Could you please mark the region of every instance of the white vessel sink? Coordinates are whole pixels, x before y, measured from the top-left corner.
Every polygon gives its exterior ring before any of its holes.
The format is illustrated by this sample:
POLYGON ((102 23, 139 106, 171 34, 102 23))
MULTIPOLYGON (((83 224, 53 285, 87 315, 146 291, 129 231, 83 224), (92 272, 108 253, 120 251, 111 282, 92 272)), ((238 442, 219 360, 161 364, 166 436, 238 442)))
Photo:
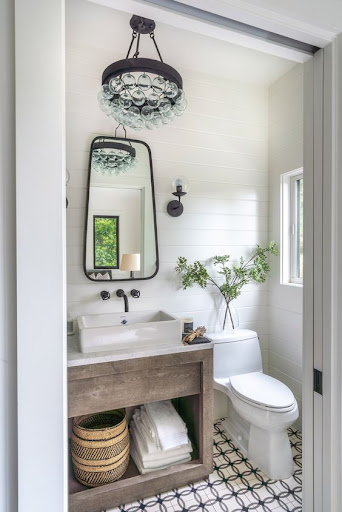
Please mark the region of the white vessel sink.
POLYGON ((158 347, 162 345, 173 343, 180 344, 181 342, 182 329, 181 320, 163 311, 145 311, 143 312, 113 313, 107 314, 85 315, 77 318, 79 328, 80 342, 80 349, 82 353, 100 352, 104 351, 121 350, 134 351, 141 348, 152 347, 158 347))

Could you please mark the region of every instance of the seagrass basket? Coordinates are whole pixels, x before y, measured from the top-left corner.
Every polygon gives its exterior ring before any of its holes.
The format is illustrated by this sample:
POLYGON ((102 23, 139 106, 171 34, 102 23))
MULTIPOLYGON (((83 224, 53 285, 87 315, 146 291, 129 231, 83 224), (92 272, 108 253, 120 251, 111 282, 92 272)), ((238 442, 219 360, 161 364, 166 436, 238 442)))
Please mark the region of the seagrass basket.
POLYGON ((71 442, 71 451, 74 474, 77 480, 85 486, 95 487, 114 482, 122 477, 126 470, 129 462, 130 452, 130 444, 128 428, 124 409, 121 409, 82 416, 73 418, 73 424, 71 442))

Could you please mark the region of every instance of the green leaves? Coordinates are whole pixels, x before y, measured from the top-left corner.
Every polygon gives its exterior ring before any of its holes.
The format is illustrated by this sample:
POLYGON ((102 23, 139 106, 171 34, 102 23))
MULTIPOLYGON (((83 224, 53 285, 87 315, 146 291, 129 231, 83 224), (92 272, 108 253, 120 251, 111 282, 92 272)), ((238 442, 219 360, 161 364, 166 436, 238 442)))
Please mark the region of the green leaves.
POLYGON ((118 227, 119 217, 115 216, 93 216, 94 228, 94 251, 95 263, 94 261, 95 268, 114 268, 118 266, 118 227))
POLYGON ((268 254, 278 255, 278 248, 275 242, 271 241, 265 248, 257 245, 251 257, 246 262, 242 256, 237 263, 230 263, 230 255, 216 256, 212 257, 212 262, 217 269, 217 273, 224 278, 223 284, 217 284, 222 281, 210 276, 204 265, 197 260, 192 264, 188 264, 186 257, 179 257, 175 269, 180 275, 182 279, 183 290, 197 284, 202 288, 206 288, 208 284, 216 286, 220 291, 224 298, 228 307, 231 300, 236 299, 241 293, 243 287, 251 282, 261 283, 265 282, 267 275, 270 271, 270 266, 268 260, 268 254))
POLYGON ((179 257, 177 266, 175 268, 176 271, 182 275, 182 279, 183 289, 190 287, 197 283, 201 288, 206 288, 208 281, 210 277, 206 269, 199 261, 195 261, 192 265, 187 263, 187 259, 184 257, 179 257))

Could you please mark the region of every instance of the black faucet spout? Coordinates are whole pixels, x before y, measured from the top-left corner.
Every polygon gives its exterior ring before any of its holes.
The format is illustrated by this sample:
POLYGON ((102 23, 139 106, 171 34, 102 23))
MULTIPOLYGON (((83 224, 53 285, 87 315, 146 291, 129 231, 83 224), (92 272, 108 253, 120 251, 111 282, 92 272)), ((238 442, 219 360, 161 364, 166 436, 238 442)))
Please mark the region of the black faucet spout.
POLYGON ((116 294, 117 296, 124 299, 125 312, 129 312, 129 307, 127 295, 125 294, 124 290, 120 289, 116 291, 116 294))

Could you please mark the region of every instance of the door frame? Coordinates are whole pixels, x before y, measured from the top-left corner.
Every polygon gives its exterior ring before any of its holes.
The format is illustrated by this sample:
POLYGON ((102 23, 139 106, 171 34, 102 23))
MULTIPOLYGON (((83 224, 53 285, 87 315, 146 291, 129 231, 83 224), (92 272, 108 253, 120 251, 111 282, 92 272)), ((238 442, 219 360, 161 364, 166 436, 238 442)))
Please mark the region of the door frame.
POLYGON ((322 396, 313 392, 313 367, 322 371, 321 357, 322 335, 322 212, 323 136, 323 73, 324 51, 320 50, 304 66, 304 199, 305 203, 304 214, 304 254, 303 319, 303 412, 302 416, 303 450, 303 511, 312 512, 321 508, 322 469, 322 422, 321 418, 322 396))
POLYGON ((322 496, 323 510, 338 512, 342 509, 342 493, 341 486, 342 470, 341 466, 342 446, 341 400, 342 378, 342 348, 341 344, 342 322, 342 273, 341 269, 342 253, 342 149, 342 34, 334 42, 324 49, 323 113, 323 209, 322 222, 323 233, 322 237, 323 247, 322 272, 322 358, 323 380, 322 415, 322 496))
POLYGON ((68 490, 67 482, 68 466, 67 403, 66 288, 66 234, 65 119, 65 23, 64 0, 31 0, 15 0, 15 27, 16 163, 17 266, 17 343, 18 463, 18 510, 41 512, 47 509, 51 512, 67 512, 68 490))
POLYGON ((342 260, 342 157, 342 97, 339 93, 342 89, 342 36, 338 36, 335 41, 315 54, 313 58, 305 64, 304 142, 305 194, 304 224, 305 234, 305 274, 303 321, 303 368, 304 372, 303 387, 303 512, 339 512, 342 507, 342 492, 340 483, 342 476, 341 458, 342 452, 341 394, 342 382, 342 346, 341 342, 342 322, 342 274, 340 264, 342 260), (313 391, 313 368, 322 372, 322 394, 313 391))
MULTIPOLYGON (((66 335, 65 192, 64 23, 64 0, 30 0, 16 0, 16 102, 17 207, 18 317, 18 415, 19 511, 32 510, 43 512, 49 503, 49 512, 67 512, 67 430, 66 335), (41 263, 38 274, 33 249, 34 243, 48 257, 41 263), (37 487, 37 474, 44 477, 37 487), (54 229, 41 231, 50 224, 54 229), (29 82, 20 77, 30 77, 29 82), (40 446, 34 451, 34 443, 40 446)), ((305 169, 312 169, 306 182, 305 235, 307 248, 319 242, 317 226, 321 229, 324 250, 315 255, 306 250, 305 275, 311 276, 304 286, 304 374, 303 387, 305 404, 304 435, 304 512, 321 512, 319 506, 314 506, 313 492, 316 487, 315 500, 319 503, 319 492, 324 488, 321 500, 325 509, 334 512, 340 510, 341 491, 336 476, 341 477, 341 413, 341 349, 338 338, 342 327, 342 280, 338 264, 342 249, 342 204, 339 199, 342 193, 342 179, 338 172, 342 162, 342 150, 336 142, 341 133, 342 122, 341 71, 342 42, 341 38, 324 49, 324 63, 320 51, 305 64, 305 169), (324 380, 323 399, 313 393, 313 363, 321 349, 324 380), (322 92, 318 87, 323 87, 323 102, 316 100, 322 92), (323 325, 319 325, 318 311, 322 312, 323 325), (321 217, 316 206, 322 200, 321 217), (320 85, 313 90, 312 83, 320 85), (319 428, 313 428, 314 419, 319 428), (314 213, 318 224, 314 224, 314 213), (318 465, 319 456, 323 464, 318 465), (320 196, 320 186, 324 193, 320 196)))

